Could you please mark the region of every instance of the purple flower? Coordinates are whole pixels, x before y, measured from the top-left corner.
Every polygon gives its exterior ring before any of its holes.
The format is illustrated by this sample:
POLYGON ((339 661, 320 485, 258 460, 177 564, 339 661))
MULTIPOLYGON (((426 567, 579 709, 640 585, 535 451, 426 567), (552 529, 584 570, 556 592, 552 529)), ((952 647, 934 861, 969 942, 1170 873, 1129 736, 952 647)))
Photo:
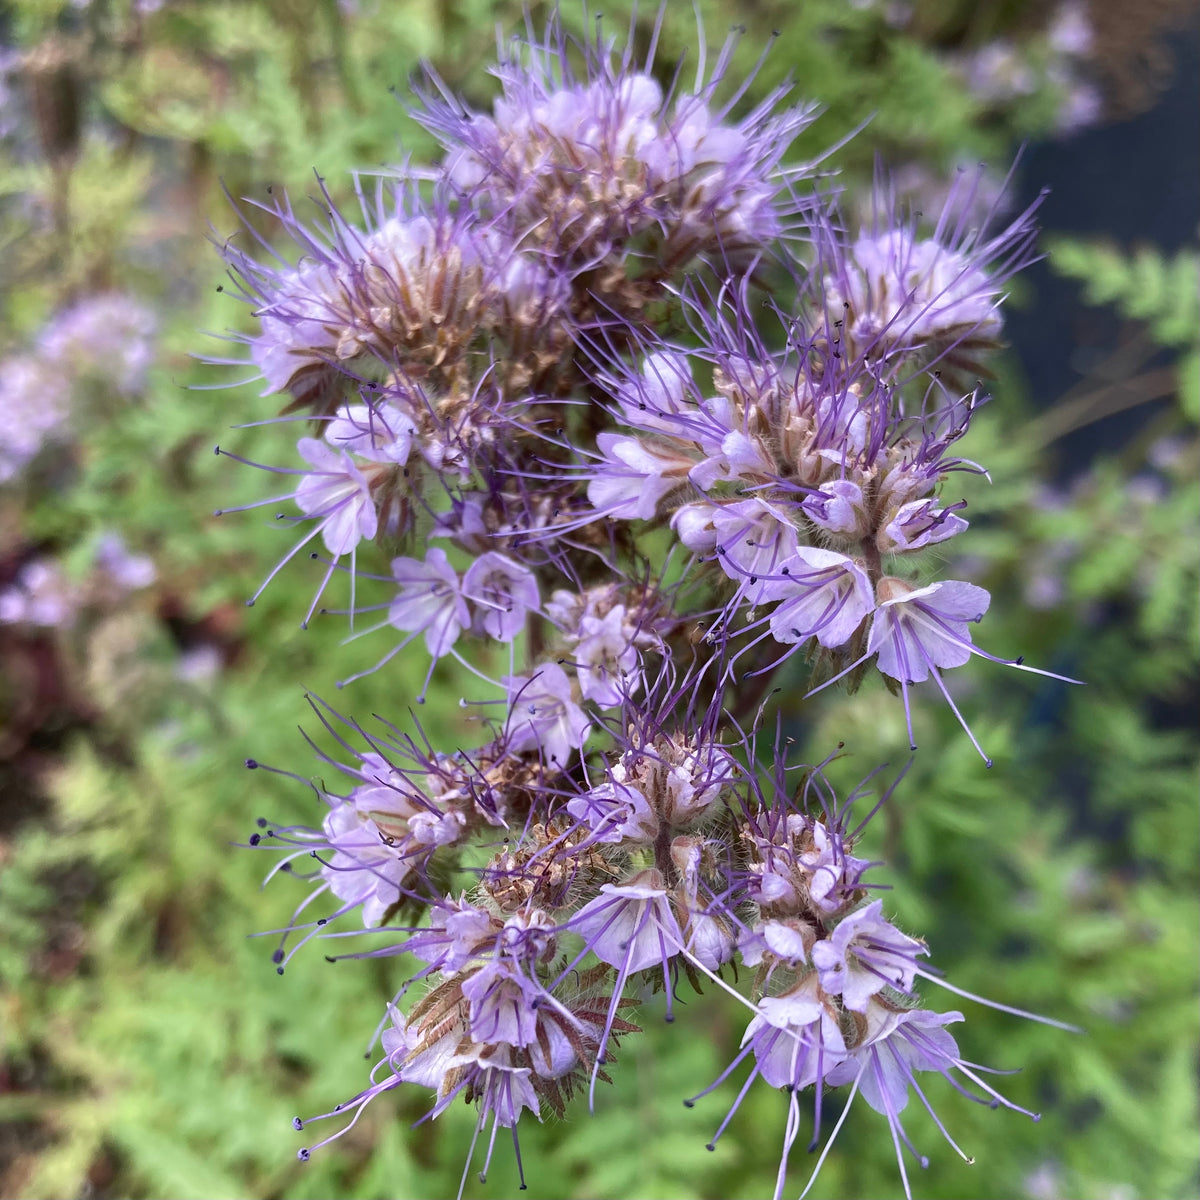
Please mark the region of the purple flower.
POLYGON ((695 464, 694 459, 671 448, 650 444, 637 437, 602 432, 596 440, 602 458, 587 469, 591 477, 587 490, 587 498, 599 514, 609 518, 650 520, 656 515, 661 500, 682 485, 695 464))
POLYGON ((876 544, 881 552, 890 553, 917 550, 949 539, 968 528, 968 522, 954 513, 951 506, 941 506, 937 500, 926 499, 909 502, 900 506, 876 536, 876 544))
POLYGON ((714 530, 717 559, 726 575, 738 584, 738 598, 753 606, 772 597, 772 583, 779 578, 786 564, 795 559, 798 551, 798 532, 783 510, 762 500, 752 499, 720 506, 711 514, 710 521, 714 530))
POLYGON ((351 552, 361 540, 374 538, 378 529, 378 514, 368 481, 349 455, 313 438, 302 438, 298 444, 298 453, 313 469, 304 475, 296 490, 295 501, 303 513, 318 519, 322 539, 328 551, 336 557, 351 552))
POLYGON ((510 642, 524 630, 528 611, 537 609, 540 598, 535 576, 528 568, 499 553, 489 552, 477 559, 467 570, 462 581, 462 596, 472 602, 476 609, 473 628, 501 642, 510 642))
POLYGON ((524 976, 515 964, 506 959, 487 963, 462 983, 462 994, 469 1004, 469 1027, 472 1040, 483 1043, 503 1042, 512 1046, 527 1047, 537 1039, 538 1005, 544 991, 524 976))
POLYGON ((249 340, 251 357, 266 383, 265 393, 290 392, 296 405, 332 413, 355 384, 367 378, 381 378, 398 364, 406 380, 432 378, 437 384, 451 384, 467 350, 485 333, 502 305, 504 277, 512 278, 513 244, 484 231, 472 213, 454 210, 441 196, 422 201, 414 184, 401 182, 388 189, 380 187, 373 203, 360 193, 363 226, 352 224, 323 193, 327 225, 307 225, 299 219, 286 198, 263 208, 281 224, 300 250, 301 264, 293 267, 272 252, 261 262, 232 243, 224 245, 225 256, 243 299, 255 304, 262 331, 249 340))
POLYGON ((885 577, 877 587, 879 599, 868 643, 868 653, 876 654, 878 667, 885 674, 903 683, 921 682, 938 670, 963 665, 974 651, 967 625, 981 619, 990 604, 988 591, 975 585, 958 581, 940 581, 919 589, 892 577, 885 577))
POLYGON ((109 531, 100 538, 95 557, 97 567, 119 588, 130 591, 143 589, 152 585, 158 576, 154 561, 149 557, 131 554, 120 534, 109 531))
POLYGON ((851 370, 861 365, 880 378, 896 379, 913 364, 931 372, 936 367, 947 382, 980 376, 984 356, 997 346, 1003 323, 999 310, 1005 281, 1031 259, 1035 230, 1031 217, 1040 200, 999 231, 989 236, 988 221, 970 226, 962 216, 957 186, 951 193, 930 237, 919 237, 912 225, 903 224, 886 210, 894 205, 894 198, 879 198, 883 213, 877 213, 870 229, 848 244, 826 228, 821 235, 823 264, 822 301, 825 324, 851 370))
POLYGON ((59 370, 101 379, 123 396, 135 395, 144 389, 148 370, 153 358, 158 322, 155 316, 133 296, 111 293, 89 297, 58 313, 42 332, 38 340, 38 355, 59 370))
POLYGON ((778 602, 770 617, 771 634, 776 641, 787 644, 803 642, 814 636, 823 647, 836 648, 847 643, 875 605, 869 578, 856 561, 832 551, 800 546, 776 572, 776 577, 764 585, 763 598, 778 602))
MULTIPOLYGON (((887 1119, 906 1196, 912 1199, 901 1147, 906 1146, 924 1167, 928 1160, 917 1154, 899 1119, 908 1102, 910 1088, 917 1096, 950 1146, 965 1160, 970 1162, 935 1114, 916 1077, 918 1072, 935 1072, 947 1078, 959 1093, 990 1107, 1005 1107, 1021 1113, 1036 1121, 1041 1117, 1007 1100, 980 1076, 988 1070, 962 1060, 956 1042, 943 1026, 963 1019, 961 1012, 937 1013, 922 1009, 898 1010, 872 999, 865 1010, 865 1031, 844 1061, 833 1067, 826 1079, 831 1086, 853 1084, 856 1092, 860 1089, 868 1105, 887 1119), (985 1093, 979 1097, 954 1079, 955 1072, 985 1093)), ((814 1179, 833 1143, 841 1123, 840 1119, 814 1170, 814 1179)), ((852 1103, 853 1091, 846 1112, 852 1103)))
POLYGON ((758 1015, 752 1020, 743 1037, 742 1045, 751 1047, 760 1073, 770 1086, 797 1091, 825 1077, 847 1054, 835 1009, 821 995, 816 976, 810 973, 800 983, 782 995, 765 997, 758 1003, 758 1015))
POLYGON ((715 105, 715 94, 731 59, 731 40, 708 81, 698 80, 695 94, 666 95, 648 70, 634 65, 632 43, 615 63, 609 41, 598 36, 575 47, 554 13, 541 44, 528 40, 495 70, 503 91, 490 116, 473 112, 430 92, 418 117, 448 147, 447 176, 482 211, 500 215, 527 240, 594 289, 601 288, 610 303, 620 303, 621 288, 599 268, 608 261, 619 262, 637 246, 643 272, 656 279, 678 273, 696 259, 714 259, 740 269, 752 264, 754 254, 782 232, 784 215, 794 203, 782 195, 779 162, 789 142, 810 120, 811 109, 780 109, 783 89, 775 91, 739 122, 730 119, 727 106, 715 105), (584 75, 578 78, 572 61, 577 50, 584 60, 584 75))
POLYGON ((358 775, 366 781, 341 800, 331 799, 333 806, 324 823, 324 833, 333 855, 322 864, 321 875, 335 896, 346 902, 343 912, 360 905, 364 926, 376 925, 401 898, 403 883, 438 847, 456 842, 462 836, 466 822, 461 812, 443 809, 377 752, 364 754, 358 775))
POLYGON ((570 928, 585 939, 589 949, 600 960, 618 968, 622 980, 631 974, 661 963, 664 967, 683 948, 683 937, 671 907, 661 874, 654 869, 645 871, 618 885, 606 884, 599 888, 600 894, 581 909, 570 922, 570 928))
POLYGON ((886 985, 906 994, 911 991, 916 965, 915 955, 928 953, 924 943, 901 933, 881 916, 882 901, 876 901, 840 920, 830 937, 816 942, 812 949, 812 961, 819 974, 821 987, 830 994, 840 995, 846 1008, 858 1012, 866 1011, 868 1000, 886 985))
POLYGON ((47 443, 62 436, 69 415, 70 403, 69 379, 64 375, 58 364, 31 356, 9 358, 0 363, 0 485, 10 482, 33 460, 47 443))
POLYGON ((27 624, 44 627, 68 627, 74 619, 79 599, 56 563, 42 559, 34 559, 21 569, 14 584, 0 591, 0 624, 27 624))
POLYGON ((400 589, 388 609, 388 621, 397 629, 415 634, 422 633, 430 655, 436 659, 448 653, 464 628, 470 624, 470 616, 456 572, 441 549, 430 547, 423 562, 405 556, 392 560, 391 572, 400 589))
POLYGON ((640 657, 632 639, 624 606, 617 604, 603 616, 585 615, 580 620, 578 640, 573 650, 573 658, 582 695, 602 708, 614 707, 638 691, 641 681, 640 657))
POLYGON ((573 698, 573 686, 565 672, 557 664, 547 663, 539 666, 531 676, 506 677, 503 681, 507 689, 509 713, 505 731, 506 747, 513 754, 537 750, 545 762, 565 767, 576 750, 583 745, 592 723, 573 698))
POLYGON ((657 822, 642 791, 638 788, 614 781, 606 781, 569 800, 566 807, 569 814, 590 829, 595 840, 600 842, 617 843, 628 841, 651 843, 658 829, 657 822))
POLYGON ((826 532, 845 536, 849 540, 859 540, 869 527, 867 509, 861 485, 849 479, 837 479, 824 484, 819 492, 805 500, 800 506, 805 516, 826 532))

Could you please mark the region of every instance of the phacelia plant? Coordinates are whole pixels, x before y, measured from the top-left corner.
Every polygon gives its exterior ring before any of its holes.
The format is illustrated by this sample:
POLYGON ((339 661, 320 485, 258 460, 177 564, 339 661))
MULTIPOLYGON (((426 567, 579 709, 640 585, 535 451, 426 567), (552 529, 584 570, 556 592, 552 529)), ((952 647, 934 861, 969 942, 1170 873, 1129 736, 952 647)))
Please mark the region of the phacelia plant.
POLYGON ((965 177, 930 232, 880 197, 871 226, 851 230, 815 168, 783 166, 791 141, 814 114, 778 89, 749 109, 728 79, 732 42, 688 84, 680 71, 658 77, 653 32, 644 62, 601 33, 577 43, 556 17, 503 49, 493 111, 473 112, 431 78, 417 115, 445 149, 440 162, 358 186, 359 212, 342 213, 322 189, 322 218, 310 224, 283 198, 266 210, 295 244, 290 255, 232 240, 223 249, 235 288, 256 310, 248 357, 287 411, 312 418, 268 506, 293 505, 297 537, 263 587, 302 550, 325 565, 304 620, 330 612, 329 585, 348 574, 350 619, 379 645, 381 671, 412 641, 429 654, 423 679, 397 679, 403 707, 434 698, 438 664, 451 658, 474 685, 463 747, 430 745, 419 725, 363 727, 314 699, 314 712, 340 746, 312 786, 324 809, 305 824, 261 823, 249 842, 311 885, 274 954, 279 972, 304 944, 372 931, 370 949, 341 957, 413 956, 421 964, 382 1016, 379 1060, 361 1093, 295 1126, 313 1132, 302 1159, 338 1138, 379 1095, 405 1085, 430 1091, 433 1118, 460 1097, 476 1108, 486 1170, 498 1131, 601 1099, 624 1042, 638 1036, 636 997, 651 989, 670 1017, 680 988, 716 987, 744 1010, 745 1037, 730 1067, 767 1086, 784 1090, 789 1113, 776 1196, 797 1138, 820 1140, 824 1098, 847 1089, 818 1168, 858 1096, 885 1119, 907 1195, 906 1152, 924 1164, 901 1119, 911 1098, 933 1113, 920 1076, 943 1075, 967 1098, 1024 1113, 962 1055, 949 1029, 963 1014, 929 1007, 917 984, 966 995, 928 965, 929 947, 895 925, 860 838, 878 806, 868 785, 839 798, 823 764, 793 762, 771 691, 784 672, 802 694, 880 676, 911 720, 915 685, 932 681, 978 746, 943 677, 975 656, 1031 671, 976 646, 972 632, 990 604, 983 587, 940 575, 946 544, 969 531, 954 474, 984 471, 956 450, 984 403, 974 382, 1001 338, 1004 282, 1033 255, 1033 212, 969 225, 974 183, 965 177))

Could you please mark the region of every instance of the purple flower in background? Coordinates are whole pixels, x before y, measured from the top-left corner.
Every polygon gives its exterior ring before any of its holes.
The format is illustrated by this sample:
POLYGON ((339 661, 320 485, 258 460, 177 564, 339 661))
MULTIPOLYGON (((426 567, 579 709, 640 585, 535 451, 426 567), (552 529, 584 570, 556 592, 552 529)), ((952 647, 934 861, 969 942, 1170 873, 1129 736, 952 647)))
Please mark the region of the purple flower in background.
POLYGON ((157 579, 157 570, 152 559, 145 556, 131 554, 119 533, 110 532, 103 535, 96 549, 96 566, 118 587, 131 591, 143 589, 152 585, 157 579))
POLYGON ((10 482, 34 459, 48 442, 59 439, 69 431, 66 427, 70 408, 70 382, 58 365, 32 356, 10 358, 0 363, 0 485, 10 482))
POLYGON ((58 369, 102 380, 123 396, 135 395, 145 389, 148 371, 153 359, 158 323, 153 313, 135 298, 126 294, 110 293, 90 297, 57 314, 40 335, 37 348, 39 355, 58 369))
POLYGON ((28 563, 21 569, 14 584, 0 591, 0 624, 26 624, 44 627, 68 627, 74 619, 79 601, 75 590, 68 582, 58 565, 51 561, 38 559, 28 563))

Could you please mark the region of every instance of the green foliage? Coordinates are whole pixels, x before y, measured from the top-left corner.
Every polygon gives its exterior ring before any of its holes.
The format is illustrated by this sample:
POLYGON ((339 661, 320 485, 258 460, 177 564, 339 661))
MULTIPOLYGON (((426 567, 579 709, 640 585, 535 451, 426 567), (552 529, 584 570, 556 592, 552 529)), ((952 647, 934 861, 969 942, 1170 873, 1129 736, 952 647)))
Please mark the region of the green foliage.
POLYGON ((1083 294, 1088 304, 1114 304, 1128 316, 1148 323, 1157 341, 1165 347, 1184 347, 1194 345, 1200 325, 1200 253, 1186 249, 1169 258, 1154 246, 1144 245, 1128 254, 1109 242, 1089 242, 1058 237, 1047 241, 1051 264, 1056 272, 1084 283, 1083 294))

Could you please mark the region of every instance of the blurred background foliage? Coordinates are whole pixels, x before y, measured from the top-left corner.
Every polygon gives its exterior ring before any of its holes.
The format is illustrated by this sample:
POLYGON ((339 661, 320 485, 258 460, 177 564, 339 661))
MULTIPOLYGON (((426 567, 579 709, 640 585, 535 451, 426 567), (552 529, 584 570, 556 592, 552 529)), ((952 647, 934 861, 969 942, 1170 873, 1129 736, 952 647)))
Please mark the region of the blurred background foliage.
MULTIPOLYGON (((405 1088, 372 1107, 350 1136, 301 1165, 289 1118, 326 1110, 362 1086, 367 1039, 404 969, 398 962, 330 964, 303 953, 280 979, 257 932, 280 926, 302 894, 285 878, 260 893, 264 859, 239 848, 257 818, 312 821, 315 801, 300 783, 238 769, 246 756, 309 774, 319 769, 295 726, 320 729, 304 698, 373 660, 380 647, 344 649, 333 621, 296 628, 313 581, 297 562, 250 610, 241 605, 290 542, 266 516, 209 516, 266 494, 264 478, 211 455, 218 440, 259 461, 287 461, 287 428, 228 429, 274 414, 240 372, 195 360, 229 350, 200 332, 251 328, 250 313, 221 292, 217 241, 239 226, 226 198, 315 193, 314 169, 344 201, 351 175, 430 154, 429 140, 402 110, 408 82, 422 58, 473 104, 488 105, 495 30, 518 27, 520 5, 492 0, 17 1, 0 10, 0 730, 0 1195, 16 1197, 414 1197, 455 1195, 473 1119, 464 1107, 413 1131, 425 1098, 405 1088)), ((964 482, 974 524, 956 573, 993 591, 983 644, 1088 681, 1076 689, 976 662, 958 674, 957 698, 998 765, 986 772, 942 703, 917 704, 919 754, 868 846, 895 886, 887 901, 959 986, 1085 1026, 1077 1038, 964 1002, 966 1056, 1022 1072, 1004 1083, 1012 1098, 1046 1114, 1036 1127, 932 1089, 940 1113, 979 1166, 959 1163, 920 1113, 910 1128, 935 1162, 914 1184, 925 1197, 1131 1198, 1195 1196, 1197 1185, 1197 718, 1200 361, 1196 247, 1161 247, 1150 228, 1139 246, 1055 234, 1049 263, 1119 321, 1119 343, 1065 396, 1029 395, 1018 355, 1003 360, 965 454, 988 465, 993 479, 964 482), (1063 453, 1073 433, 1102 419, 1118 432, 1111 452, 1063 453)), ((877 154, 914 207, 934 212, 955 165, 986 159, 1001 181, 1021 139, 1062 139, 1149 106, 1170 72, 1164 48, 1191 17, 1181 4, 1047 6, 1022 0, 821 0, 702 3, 711 51, 734 17, 745 29, 732 75, 739 79, 779 30, 750 98, 787 76, 826 112, 794 149, 812 160, 871 118, 825 162, 865 211, 877 154)), ((593 1114, 520 1130, 533 1197, 759 1197, 771 1193, 787 1101, 766 1089, 752 1094, 713 1154, 703 1150, 737 1090, 731 1083, 689 1110, 680 1102, 712 1081, 737 1049, 741 1015, 707 995, 667 1029, 652 1002, 593 1114)), ((816 761, 843 741, 842 784, 907 758, 901 706, 881 689, 811 701, 795 713, 796 757, 816 761)), ((831 1198, 899 1195, 893 1151, 880 1122, 862 1106, 825 1166, 817 1194, 831 1198)), ((399 660, 336 697, 343 712, 404 722, 424 668, 399 660)), ((457 680, 442 672, 421 717, 434 745, 455 744, 457 680)), ((659 61, 665 71, 695 42, 691 5, 669 5, 659 61)), ((487 1185, 468 1179, 467 1195, 515 1195, 515 1166, 500 1152, 487 1185)), ((629 6, 612 3, 602 20, 622 37, 629 6)), ((654 16, 646 5, 633 34, 644 43, 654 16)), ((1177 171, 1196 171, 1190 135, 1177 171)), ((568 23, 594 20, 566 2, 568 23)))

